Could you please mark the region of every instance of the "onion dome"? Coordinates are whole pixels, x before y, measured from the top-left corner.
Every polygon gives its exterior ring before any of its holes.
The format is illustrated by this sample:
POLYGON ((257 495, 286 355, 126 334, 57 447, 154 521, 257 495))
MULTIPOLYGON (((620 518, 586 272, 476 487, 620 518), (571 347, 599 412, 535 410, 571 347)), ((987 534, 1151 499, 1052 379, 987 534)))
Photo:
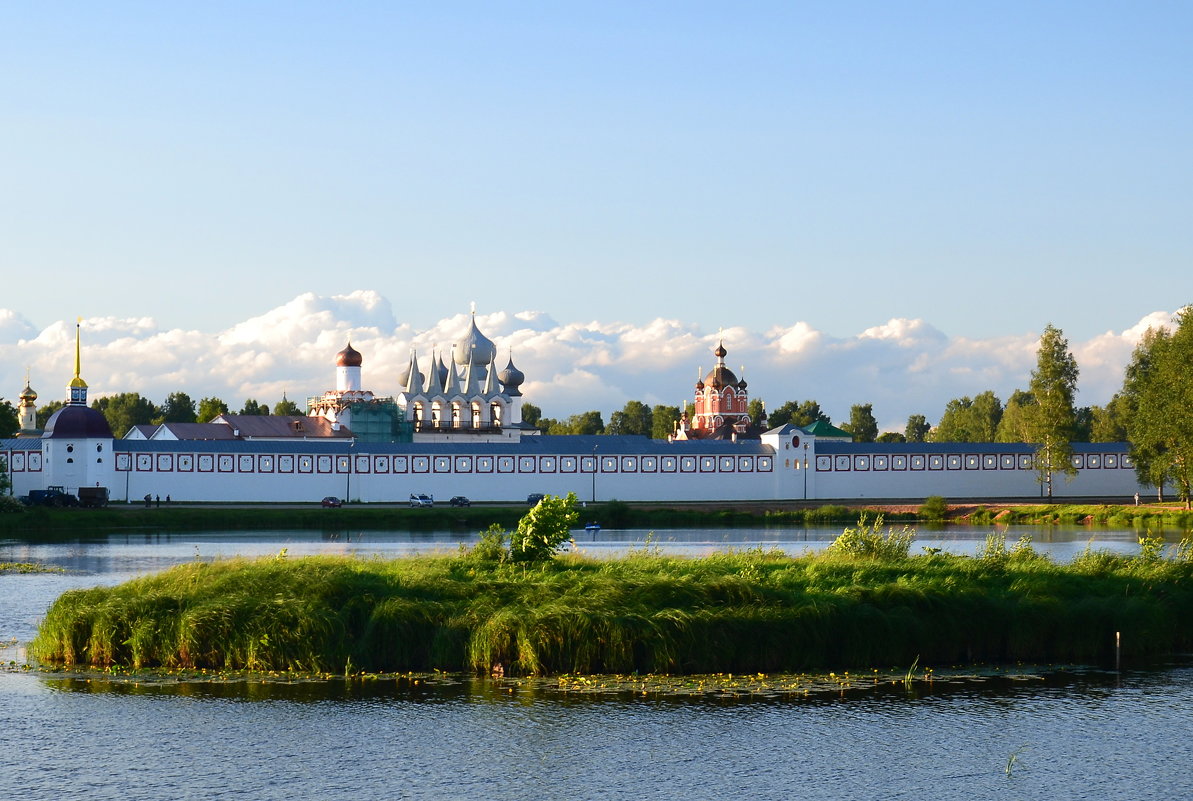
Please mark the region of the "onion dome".
POLYGON ((112 439, 113 435, 109 424, 101 412, 88 406, 71 404, 58 410, 48 419, 42 438, 96 439, 101 438, 112 439))
POLYGON ((704 377, 704 383, 709 386, 716 389, 722 389, 729 386, 735 386, 739 383, 736 375, 726 366, 722 363, 715 366, 711 372, 704 377))
POLYGON ((400 373, 399 378, 399 384, 405 392, 414 393, 420 392, 423 388, 425 377, 419 368, 415 351, 412 350, 410 362, 405 370, 400 373), (414 384, 411 383, 412 374, 414 377, 414 384))
POLYGON ((490 365, 496 357, 496 347, 494 343, 480 332, 473 316, 469 332, 459 341, 455 345, 453 357, 456 364, 462 366, 473 364, 484 366, 490 365))
POLYGON ((443 360, 441 354, 436 358, 436 362, 432 368, 437 372, 439 384, 442 387, 446 385, 449 375, 449 369, 443 360))
POLYGON ((704 388, 704 382, 701 378, 702 368, 698 368, 697 375, 697 381, 694 388, 698 391, 702 391, 704 388))
POLYGON ((36 400, 38 396, 36 392, 31 388, 28 381, 26 381, 26 385, 19 395, 19 399, 23 402, 31 402, 36 400))
POLYGON ((339 352, 336 357, 336 366, 341 367, 361 367, 363 359, 362 355, 352 347, 349 341, 346 348, 339 352))
POLYGON ((519 388, 524 383, 525 379, 524 373, 516 368, 513 363, 511 354, 506 367, 498 374, 497 378, 508 394, 515 396, 521 394, 519 388))
POLYGON ((727 352, 723 347, 723 343, 719 343, 713 354, 718 358, 714 369, 704 377, 704 384, 718 390, 731 386, 736 386, 739 382, 735 374, 725 365, 724 358, 727 352))

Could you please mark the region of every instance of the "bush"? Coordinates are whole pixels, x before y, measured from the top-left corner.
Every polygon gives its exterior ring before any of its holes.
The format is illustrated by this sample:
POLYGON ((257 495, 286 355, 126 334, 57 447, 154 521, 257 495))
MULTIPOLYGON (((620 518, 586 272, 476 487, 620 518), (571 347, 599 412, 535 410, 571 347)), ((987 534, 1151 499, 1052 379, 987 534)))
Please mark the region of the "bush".
POLYGON ((855 528, 846 528, 843 532, 828 548, 829 553, 882 560, 899 560, 908 558, 911 545, 915 537, 915 530, 907 526, 897 533, 892 526, 884 536, 881 532, 884 517, 880 514, 875 519, 873 524, 868 524, 866 515, 862 515, 855 528))
POLYGON ((570 537, 571 528, 576 525, 579 516, 576 510, 577 499, 573 492, 563 498, 547 495, 519 521, 517 529, 510 542, 510 558, 517 562, 536 562, 550 559, 570 537))
POLYGON ((509 538, 508 532, 499 524, 493 524, 485 531, 480 533, 480 541, 469 549, 468 554, 475 559, 488 562, 503 562, 509 558, 508 542, 509 538))
POLYGON ((938 496, 928 496, 920 507, 918 515, 920 519, 930 521, 941 521, 945 519, 948 511, 948 504, 945 498, 938 496))
POLYGON ((19 513, 25 511, 25 506, 16 498, 12 496, 0 494, 0 513, 19 513))

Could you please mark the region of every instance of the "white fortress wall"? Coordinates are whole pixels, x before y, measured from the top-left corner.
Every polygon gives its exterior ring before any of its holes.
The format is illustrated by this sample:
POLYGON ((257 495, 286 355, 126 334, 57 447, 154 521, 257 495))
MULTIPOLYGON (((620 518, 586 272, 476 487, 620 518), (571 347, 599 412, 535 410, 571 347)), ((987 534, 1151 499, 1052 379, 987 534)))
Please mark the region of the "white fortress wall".
POLYGON ((43 474, 43 460, 40 439, 24 439, 15 438, 0 440, 0 459, 4 464, 13 485, 12 493, 16 496, 27 495, 31 489, 42 489, 46 484, 43 474))
MULTIPOLYGON (((558 494, 574 491, 580 500, 673 501, 921 499, 930 495, 949 497, 1038 498, 1045 494, 1032 467, 1031 446, 1003 444, 861 444, 804 440, 799 448, 786 450, 772 437, 760 442, 697 441, 669 443, 637 437, 543 437, 517 443, 351 444, 346 442, 110 441, 112 471, 104 479, 113 499, 138 501, 146 494, 179 501, 244 502, 314 502, 328 495, 364 502, 403 502, 412 494, 427 493, 441 503, 456 494, 478 501, 523 501, 531 493, 558 494)), ((1153 488, 1138 485, 1125 444, 1074 444, 1077 478, 1055 475, 1052 492, 1055 498, 1149 496, 1153 488)), ((52 484, 65 484, 72 473, 53 469, 41 440, 5 440, 0 445, 18 496, 52 484)))
MULTIPOLYGON (((1046 491, 1033 467, 1033 448, 1027 445, 988 443, 945 443, 920 445, 832 443, 819 443, 808 479, 815 485, 814 497, 825 499, 901 498, 920 499, 928 496, 1030 498, 1045 497, 1046 491)), ((1149 488, 1139 486, 1125 443, 1073 443, 1073 462, 1080 472, 1071 480, 1062 473, 1053 474, 1052 486, 1053 498, 1121 496, 1124 501, 1149 488)))
POLYGON ((595 449, 585 437, 545 437, 516 445, 492 444, 345 444, 251 442, 119 441, 112 498, 137 500, 147 494, 185 501, 316 501, 328 495, 364 502, 407 501, 410 494, 429 493, 442 502, 456 494, 478 501, 523 501, 530 493, 559 494, 574 491, 581 500, 628 500, 746 500, 775 498, 780 495, 772 450, 757 443, 666 443, 631 437, 600 437, 595 449))

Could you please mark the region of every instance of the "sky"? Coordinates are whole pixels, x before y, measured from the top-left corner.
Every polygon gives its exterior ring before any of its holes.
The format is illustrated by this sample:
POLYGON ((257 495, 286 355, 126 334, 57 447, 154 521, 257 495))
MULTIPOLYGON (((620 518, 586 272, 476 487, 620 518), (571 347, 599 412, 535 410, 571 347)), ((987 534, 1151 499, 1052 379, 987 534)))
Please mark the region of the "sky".
POLYGON ((1083 399, 1103 404, 1116 387, 1141 324, 1162 322, 1193 298, 1193 6, 1179 2, 1075 3, 319 3, 0 3, 0 396, 15 397, 28 367, 42 396, 56 399, 71 373, 58 351, 77 315, 98 349, 84 372, 95 393, 188 391, 191 395, 315 394, 331 386, 326 366, 348 333, 369 341, 379 391, 388 392, 411 344, 450 343, 473 301, 500 346, 513 345, 548 414, 560 416, 633 398, 679 403, 724 328, 732 366, 745 363, 752 388, 773 404, 799 397, 834 398, 833 419, 846 418, 850 402, 871 402, 884 425, 919 411, 934 419, 950 397, 1025 386, 1039 332, 1052 322, 1085 354, 1083 399))

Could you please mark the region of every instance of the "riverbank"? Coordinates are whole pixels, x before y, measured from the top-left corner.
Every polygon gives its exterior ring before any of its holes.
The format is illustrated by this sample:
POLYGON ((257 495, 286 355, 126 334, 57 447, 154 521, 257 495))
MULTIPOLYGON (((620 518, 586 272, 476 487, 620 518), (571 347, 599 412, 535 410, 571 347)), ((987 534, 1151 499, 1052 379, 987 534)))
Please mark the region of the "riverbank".
POLYGON ((46 664, 349 673, 440 670, 518 675, 638 673, 701 674, 890 669, 894 666, 1024 662, 1113 664, 1117 631, 1124 659, 1137 661, 1193 649, 1193 567, 1183 550, 1177 560, 1158 559, 1155 549, 1136 559, 1091 552, 1068 565, 1059 566, 1026 550, 989 549, 981 559, 937 554, 882 561, 827 554, 791 557, 757 550, 690 559, 662 557, 648 548, 620 560, 597 561, 568 555, 530 566, 488 561, 473 554, 388 560, 323 557, 194 562, 120 585, 66 592, 50 609, 31 648, 34 657, 46 664))
MULTIPOLYGON (((900 503, 843 503, 815 505, 804 503, 716 502, 677 504, 628 503, 613 501, 586 505, 581 511, 582 523, 594 521, 606 528, 644 528, 786 526, 853 523, 863 511, 882 512, 889 522, 996 524, 1069 524, 1110 525, 1148 529, 1193 530, 1193 514, 1174 504, 1119 505, 1094 503, 1076 504, 945 502, 937 506, 900 503)), ((256 529, 365 530, 481 530, 494 523, 511 527, 526 512, 525 504, 488 504, 462 508, 442 506, 431 509, 414 509, 401 505, 349 505, 328 510, 312 504, 173 504, 161 506, 115 505, 102 509, 65 509, 29 508, 10 514, 0 514, 0 536, 74 536, 81 532, 141 530, 252 530, 256 529)))

